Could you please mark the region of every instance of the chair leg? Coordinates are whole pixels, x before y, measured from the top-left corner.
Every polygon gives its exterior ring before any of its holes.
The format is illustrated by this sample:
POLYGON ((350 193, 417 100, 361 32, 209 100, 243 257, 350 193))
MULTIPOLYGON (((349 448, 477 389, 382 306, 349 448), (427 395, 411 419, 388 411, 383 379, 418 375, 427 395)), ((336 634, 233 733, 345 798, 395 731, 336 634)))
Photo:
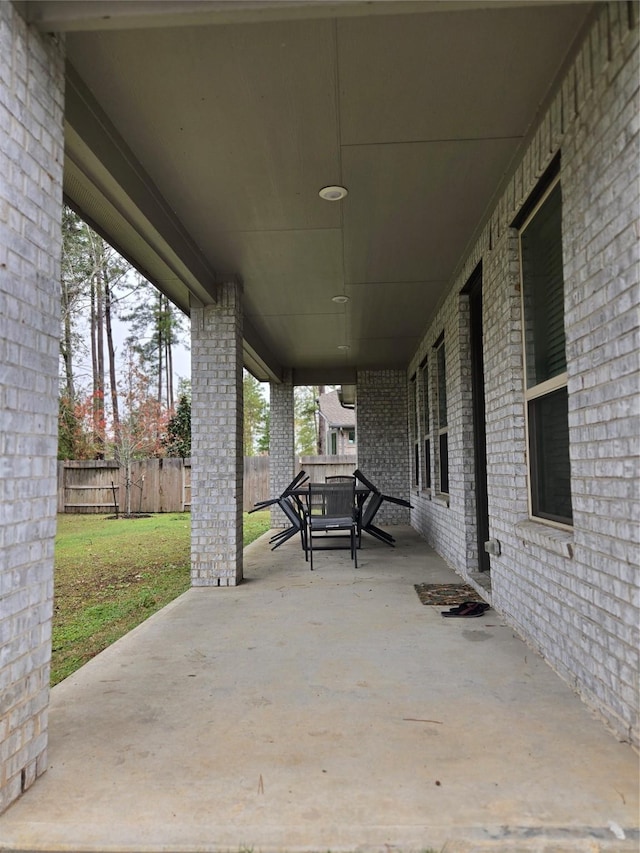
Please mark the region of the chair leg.
POLYGON ((294 528, 290 527, 282 530, 270 537, 269 542, 272 543, 288 534, 294 528))
POLYGON ((276 550, 279 546, 283 544, 291 538, 297 533, 296 529, 292 527, 286 531, 286 536, 284 535, 278 538, 278 540, 272 545, 271 549, 272 551, 276 550))
POLYGON ((366 532, 383 542, 391 547, 394 547, 395 539, 389 534, 385 531, 379 528, 372 524, 371 524, 364 528, 366 532))

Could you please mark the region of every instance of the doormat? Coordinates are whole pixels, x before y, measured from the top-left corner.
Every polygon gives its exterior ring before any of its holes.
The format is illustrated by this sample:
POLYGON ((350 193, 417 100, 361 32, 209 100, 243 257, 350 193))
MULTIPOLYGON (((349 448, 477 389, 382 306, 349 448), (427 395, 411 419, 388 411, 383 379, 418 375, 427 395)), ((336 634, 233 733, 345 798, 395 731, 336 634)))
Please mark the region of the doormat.
POLYGON ((422 604, 439 606, 446 605, 456 605, 468 601, 480 603, 484 601, 474 588, 466 584, 459 583, 449 584, 425 584, 415 584, 414 587, 422 604))

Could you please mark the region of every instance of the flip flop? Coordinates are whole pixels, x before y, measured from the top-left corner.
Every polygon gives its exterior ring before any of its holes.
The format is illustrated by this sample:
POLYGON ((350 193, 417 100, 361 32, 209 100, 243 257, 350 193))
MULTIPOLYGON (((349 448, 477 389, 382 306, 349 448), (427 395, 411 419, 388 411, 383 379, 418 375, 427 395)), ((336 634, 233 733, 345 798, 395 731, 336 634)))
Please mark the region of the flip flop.
POLYGON ((462 610, 467 608, 480 602, 466 601, 461 603, 456 606, 451 608, 445 612, 452 614, 457 614, 462 610))
POLYGON ((441 613, 443 617, 473 618, 482 616, 489 607, 487 604, 474 602, 474 603, 469 602, 462 606, 459 610, 446 612, 441 613))

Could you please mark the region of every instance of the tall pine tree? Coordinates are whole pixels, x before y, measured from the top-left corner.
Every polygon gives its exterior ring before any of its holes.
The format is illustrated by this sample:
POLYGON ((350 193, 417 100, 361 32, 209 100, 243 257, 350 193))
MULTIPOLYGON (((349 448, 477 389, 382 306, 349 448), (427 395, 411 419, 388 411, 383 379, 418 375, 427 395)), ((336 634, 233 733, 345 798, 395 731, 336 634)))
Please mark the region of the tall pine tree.
POLYGON ((264 446, 264 435, 267 428, 268 404, 262 391, 261 384, 245 369, 243 377, 244 411, 244 438, 243 443, 245 456, 253 456, 260 452, 260 446, 264 446))

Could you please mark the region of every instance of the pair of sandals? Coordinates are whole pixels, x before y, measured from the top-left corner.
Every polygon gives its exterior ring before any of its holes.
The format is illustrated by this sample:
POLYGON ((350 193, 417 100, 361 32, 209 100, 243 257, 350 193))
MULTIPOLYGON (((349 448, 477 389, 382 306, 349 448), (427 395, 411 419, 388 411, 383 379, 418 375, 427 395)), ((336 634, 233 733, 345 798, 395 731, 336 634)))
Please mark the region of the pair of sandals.
POLYGON ((468 601, 441 613, 442 617, 452 617, 467 618, 480 617, 490 608, 489 604, 482 602, 472 602, 468 601))

